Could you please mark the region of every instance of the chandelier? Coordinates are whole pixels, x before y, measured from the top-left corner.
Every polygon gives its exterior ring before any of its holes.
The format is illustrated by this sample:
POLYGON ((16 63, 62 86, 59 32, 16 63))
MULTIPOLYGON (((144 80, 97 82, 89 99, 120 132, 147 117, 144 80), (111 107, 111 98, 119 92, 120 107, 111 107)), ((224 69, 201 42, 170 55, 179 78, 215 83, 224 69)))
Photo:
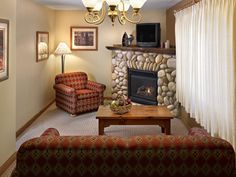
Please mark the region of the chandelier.
POLYGON ((98 24, 100 24, 105 20, 106 14, 110 17, 113 27, 114 25, 115 20, 117 17, 120 24, 124 25, 127 21, 135 24, 140 22, 142 18, 142 16, 139 11, 142 7, 146 1, 147 0, 82 0, 82 1, 88 12, 85 15, 85 21, 90 24, 100 25, 98 24), (133 9, 133 11, 130 17, 127 16, 127 12, 129 9, 131 5, 133 9), (108 4, 108 10, 106 10, 107 6, 108 4))

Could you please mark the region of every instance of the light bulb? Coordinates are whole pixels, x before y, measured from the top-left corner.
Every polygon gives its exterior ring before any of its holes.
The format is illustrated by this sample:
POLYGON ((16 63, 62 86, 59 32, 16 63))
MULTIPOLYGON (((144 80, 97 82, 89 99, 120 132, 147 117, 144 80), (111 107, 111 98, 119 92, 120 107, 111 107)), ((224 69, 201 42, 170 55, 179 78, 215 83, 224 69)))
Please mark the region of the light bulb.
POLYGON ((135 9, 139 9, 142 8, 142 7, 146 1, 147 0, 130 0, 130 2, 131 6, 135 9))
POLYGON ((118 8, 119 11, 124 11, 122 10, 127 11, 128 11, 130 6, 130 4, 129 0, 122 0, 123 2, 123 3, 121 2, 119 3, 118 8), (124 2, 124 10, 123 8, 123 4, 124 2))
POLYGON ((97 2, 93 10, 94 11, 100 11, 101 10, 103 5, 103 1, 101 0, 97 0, 97 2))
POLYGON ((83 3, 86 8, 94 8, 97 3, 98 0, 82 0, 83 3))
POLYGON ((106 0, 107 4, 110 6, 117 6, 120 2, 120 0, 106 0))

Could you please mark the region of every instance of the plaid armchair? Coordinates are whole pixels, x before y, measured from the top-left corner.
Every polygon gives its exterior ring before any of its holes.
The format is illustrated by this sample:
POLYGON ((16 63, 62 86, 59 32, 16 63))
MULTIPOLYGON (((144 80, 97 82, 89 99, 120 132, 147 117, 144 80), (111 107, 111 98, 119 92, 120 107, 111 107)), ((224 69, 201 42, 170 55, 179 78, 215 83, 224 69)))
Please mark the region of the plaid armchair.
POLYGON ((68 112, 69 113, 74 115, 80 113, 95 110, 99 107, 100 104, 103 104, 103 99, 104 101, 103 94, 106 87, 107 86, 92 81, 88 81, 87 74, 83 72, 75 72, 71 73, 68 73, 56 75, 54 88, 56 92, 56 105, 60 108, 68 112))

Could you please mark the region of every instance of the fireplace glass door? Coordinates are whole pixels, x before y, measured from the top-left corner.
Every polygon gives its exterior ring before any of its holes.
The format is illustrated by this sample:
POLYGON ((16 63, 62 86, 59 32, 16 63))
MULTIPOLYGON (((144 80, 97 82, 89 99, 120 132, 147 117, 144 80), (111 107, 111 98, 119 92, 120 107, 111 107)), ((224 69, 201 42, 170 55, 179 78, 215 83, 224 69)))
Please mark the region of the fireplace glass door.
POLYGON ((150 105, 157 105, 157 74, 156 72, 152 72, 139 70, 129 69, 128 72, 128 94, 132 101, 143 104, 150 105))

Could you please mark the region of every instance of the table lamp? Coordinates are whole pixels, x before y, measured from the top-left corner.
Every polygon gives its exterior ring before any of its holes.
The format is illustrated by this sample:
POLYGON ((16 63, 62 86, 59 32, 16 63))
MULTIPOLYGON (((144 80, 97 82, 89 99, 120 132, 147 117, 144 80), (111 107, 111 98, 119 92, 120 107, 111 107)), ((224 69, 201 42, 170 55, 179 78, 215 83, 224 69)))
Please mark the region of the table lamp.
POLYGON ((70 54, 72 53, 71 51, 65 42, 60 42, 57 47, 54 53, 57 55, 61 55, 62 70, 62 73, 64 73, 64 69, 65 57, 66 54, 70 54))

